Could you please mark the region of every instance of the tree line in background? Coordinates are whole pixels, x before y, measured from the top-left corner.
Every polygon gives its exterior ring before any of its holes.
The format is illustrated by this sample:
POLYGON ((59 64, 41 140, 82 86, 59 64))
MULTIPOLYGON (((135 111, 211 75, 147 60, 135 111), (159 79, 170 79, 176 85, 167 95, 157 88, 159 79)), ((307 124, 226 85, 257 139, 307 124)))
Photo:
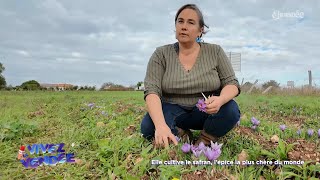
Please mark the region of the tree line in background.
POLYGON ((0 61, 0 89, 2 89, 6 87, 6 82, 4 76, 3 77, 2 73, 5 69, 5 68, 0 61))
POLYGON ((143 82, 141 81, 140 81, 135 85, 131 85, 128 87, 124 86, 120 84, 118 84, 111 82, 107 82, 103 84, 99 90, 102 91, 126 91, 139 90, 144 90, 143 82), (143 86, 143 89, 142 88, 143 86))
MULTIPOLYGON (((276 91, 280 89, 280 83, 279 83, 274 80, 269 80, 271 81, 268 81, 262 84, 262 90, 264 90, 271 86, 272 86, 271 92, 272 91, 276 91)), ((241 87, 241 90, 244 92, 248 92, 250 88, 254 85, 254 83, 248 82, 244 83, 241 87)), ((261 91, 258 87, 254 86, 252 92, 256 92, 261 91)))
MULTIPOLYGON (((54 87, 42 87, 37 81, 33 80, 27 81, 23 83, 19 86, 14 87, 10 85, 9 86, 5 85, 7 84, 5 78, 2 74, 2 72, 6 69, 0 61, 0 90, 47 90, 51 91, 60 90, 70 90, 68 91, 83 90, 92 91, 97 90, 95 86, 73 86, 63 87, 63 89, 59 89, 54 87)), ((143 82, 141 81, 136 85, 132 85, 128 87, 126 87, 122 85, 111 82, 107 82, 102 85, 99 90, 102 91, 130 91, 138 89, 142 86, 143 82)), ((262 84, 262 88, 265 89, 272 85, 272 90, 276 90, 280 88, 280 83, 279 83, 274 80, 269 81, 262 84)), ((246 82, 241 86, 241 90, 245 92, 249 90, 254 84, 250 82, 246 82)), ((252 92, 258 91, 260 90, 256 87, 254 87, 252 92)))
MULTIPOLYGON (((6 69, 0 61, 0 90, 6 90, 10 91, 11 90, 16 90, 20 91, 25 90, 47 90, 52 91, 61 90, 62 88, 52 87, 44 87, 40 85, 40 83, 35 80, 30 80, 23 83, 19 86, 16 86, 14 87, 10 85, 8 87, 5 78, 2 74, 2 72, 6 69)), ((96 87, 94 86, 67 86, 69 87, 64 87, 63 86, 63 90, 83 90, 92 91, 96 90, 96 87)))
POLYGON ((137 85, 132 85, 128 87, 118 84, 111 82, 107 82, 102 85, 100 89, 98 89, 94 86, 82 86, 72 85, 57 87, 44 86, 35 80, 31 80, 24 82, 19 86, 15 86, 7 85, 5 78, 2 74, 2 72, 6 69, 0 61, 0 90, 9 90, 7 91, 13 90, 17 91, 30 90, 28 91, 37 90, 43 90, 54 91, 61 90, 76 91, 83 90, 92 91, 96 90, 105 91, 124 91, 139 90, 139 87, 141 87, 143 83, 142 81, 138 82, 137 85))
POLYGON ((62 89, 63 88, 51 87, 44 87, 40 85, 40 83, 35 80, 31 80, 23 83, 19 86, 16 86, 14 87, 10 85, 6 87, 2 88, 2 90, 9 90, 21 91, 25 90, 30 91, 40 90, 45 91, 57 91, 62 90, 73 91, 80 90, 92 91, 96 90, 96 87, 94 86, 79 86, 65 87, 62 89))

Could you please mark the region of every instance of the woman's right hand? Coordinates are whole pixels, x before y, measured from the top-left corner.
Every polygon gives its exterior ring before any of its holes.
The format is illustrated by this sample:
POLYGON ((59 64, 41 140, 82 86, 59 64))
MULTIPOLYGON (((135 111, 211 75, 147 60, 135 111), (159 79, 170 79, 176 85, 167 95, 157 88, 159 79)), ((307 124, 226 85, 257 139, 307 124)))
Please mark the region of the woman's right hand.
POLYGON ((165 121, 164 115, 163 114, 161 101, 158 95, 156 94, 148 94, 146 98, 146 102, 150 116, 155 126, 155 136, 154 134, 155 140, 155 146, 158 147, 164 147, 162 146, 168 147, 171 140, 176 146, 178 143, 175 137, 172 133, 170 128, 168 126, 165 121))
POLYGON ((170 129, 167 125, 162 125, 164 126, 156 127, 155 134, 155 143, 156 147, 168 147, 171 140, 176 146, 178 143, 175 137, 172 133, 170 129))

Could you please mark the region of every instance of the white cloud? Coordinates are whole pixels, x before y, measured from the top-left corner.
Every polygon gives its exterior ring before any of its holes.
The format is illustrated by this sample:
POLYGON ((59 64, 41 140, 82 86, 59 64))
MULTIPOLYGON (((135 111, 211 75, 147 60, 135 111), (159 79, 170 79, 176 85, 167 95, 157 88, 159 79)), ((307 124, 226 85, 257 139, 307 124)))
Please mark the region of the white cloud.
POLYGON ((26 51, 22 50, 17 50, 18 55, 19 54, 27 57, 31 55, 26 51))
POLYGON ((111 64, 111 62, 109 61, 97 61, 96 64, 111 64))
POLYGON ((72 52, 71 55, 72 57, 79 58, 83 56, 81 53, 77 52, 72 52))
POLYGON ((74 58, 56 58, 56 59, 58 62, 71 63, 82 61, 84 61, 82 59, 74 58))

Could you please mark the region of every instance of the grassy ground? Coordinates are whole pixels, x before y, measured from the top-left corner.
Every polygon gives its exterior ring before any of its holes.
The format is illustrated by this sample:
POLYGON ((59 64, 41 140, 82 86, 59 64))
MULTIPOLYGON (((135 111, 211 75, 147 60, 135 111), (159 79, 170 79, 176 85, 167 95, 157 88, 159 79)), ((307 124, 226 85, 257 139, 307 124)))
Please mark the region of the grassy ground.
POLYGON ((140 122, 145 112, 142 92, 0 92, 0 170, 0 179, 32 179, 36 178, 51 179, 98 179, 102 178, 111 179, 197 179, 201 178, 208 179, 255 179, 259 178, 272 179, 298 178, 305 179, 309 177, 320 178, 320 165, 315 163, 320 159, 319 139, 317 134, 320 127, 320 97, 304 96, 282 96, 240 95, 236 100, 240 107, 242 115, 240 126, 225 136, 219 143, 223 143, 222 153, 218 160, 235 160, 245 154, 247 161, 268 160, 272 161, 281 160, 305 160, 304 165, 271 165, 267 166, 257 165, 240 166, 202 165, 203 166, 191 165, 186 166, 178 165, 173 166, 157 165, 151 165, 151 160, 197 160, 193 155, 185 154, 181 151, 182 142, 177 146, 171 146, 167 149, 154 149, 152 145, 140 136, 140 122), (36 144, 65 143, 64 151, 75 153, 76 163, 72 164, 66 163, 55 166, 43 166, 33 169, 26 169, 17 159, 17 155, 20 145, 36 144), (256 131, 250 129, 252 116, 262 121, 256 131), (277 135, 280 139, 278 144, 269 140, 273 135, 277 135), (306 134, 309 128, 314 129, 314 134, 310 137, 306 134), (283 133, 279 128, 280 124, 285 124, 287 128, 283 133), (89 108, 87 103, 95 103, 95 107, 89 108), (302 133, 299 137, 296 132, 300 128, 302 133))

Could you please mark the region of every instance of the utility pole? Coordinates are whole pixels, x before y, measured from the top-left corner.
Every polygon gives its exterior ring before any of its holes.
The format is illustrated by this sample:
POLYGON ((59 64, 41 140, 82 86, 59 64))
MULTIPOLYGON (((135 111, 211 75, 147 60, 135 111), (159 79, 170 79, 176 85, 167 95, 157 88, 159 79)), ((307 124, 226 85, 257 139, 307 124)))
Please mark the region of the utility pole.
POLYGON ((311 70, 308 70, 309 82, 309 86, 311 89, 312 85, 312 75, 311 70))

